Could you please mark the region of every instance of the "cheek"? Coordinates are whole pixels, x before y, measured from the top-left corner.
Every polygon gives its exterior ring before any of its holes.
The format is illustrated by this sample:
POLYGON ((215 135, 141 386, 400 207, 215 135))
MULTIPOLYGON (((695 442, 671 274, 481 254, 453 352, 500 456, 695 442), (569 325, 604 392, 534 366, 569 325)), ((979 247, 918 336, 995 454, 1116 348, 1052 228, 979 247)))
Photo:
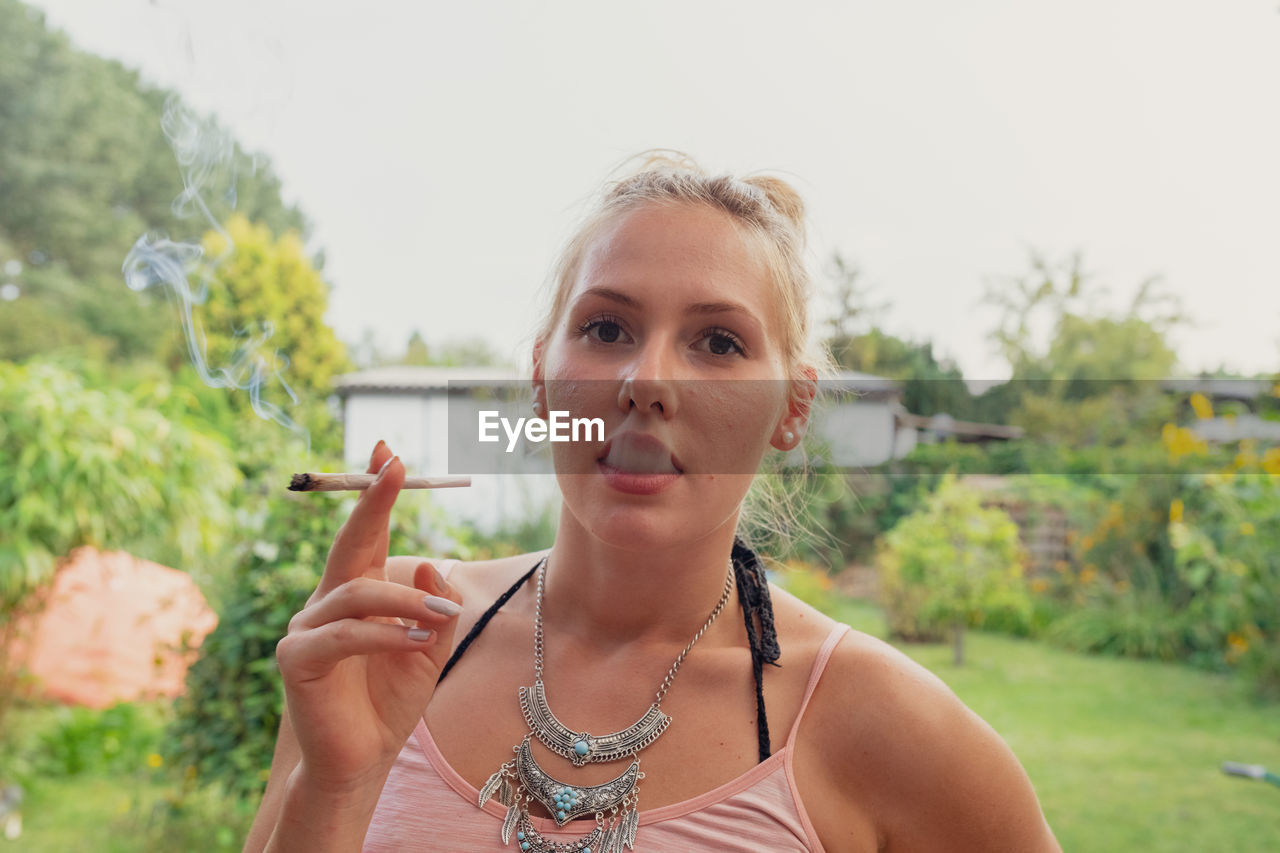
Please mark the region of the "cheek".
POLYGON ((743 381, 707 383, 698 389, 697 407, 703 414, 699 419, 703 431, 721 451, 726 460, 734 460, 739 463, 733 467, 721 469, 729 473, 753 473, 766 450, 774 429, 785 410, 785 399, 780 391, 781 384, 771 381, 743 381))

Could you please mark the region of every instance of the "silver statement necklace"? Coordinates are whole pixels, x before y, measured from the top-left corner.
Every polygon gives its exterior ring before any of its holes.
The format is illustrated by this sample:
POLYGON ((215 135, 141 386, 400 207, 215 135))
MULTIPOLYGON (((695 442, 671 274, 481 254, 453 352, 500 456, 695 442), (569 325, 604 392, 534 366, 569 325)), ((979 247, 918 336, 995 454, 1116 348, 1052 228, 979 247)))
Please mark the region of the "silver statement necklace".
POLYGON ((654 702, 639 720, 621 731, 598 735, 570 729, 557 718, 548 705, 542 677, 544 660, 543 607, 546 560, 537 572, 534 651, 535 683, 519 689, 520 704, 530 732, 513 750, 516 755, 490 777, 477 798, 481 807, 494 795, 509 808, 501 830, 503 845, 509 845, 513 833, 524 853, 622 853, 624 848, 633 849, 638 825, 638 782, 646 775, 641 771, 638 753, 658 739, 672 720, 659 708, 688 653, 725 608, 733 588, 733 567, 730 561, 722 596, 704 624, 673 662, 659 688, 654 702), (536 737, 546 748, 570 760, 575 767, 630 758, 630 765, 617 777, 600 785, 574 785, 555 779, 538 765, 531 751, 531 739, 536 737), (594 814, 595 826, 590 833, 572 842, 555 843, 535 831, 528 811, 534 800, 547 809, 559 827, 580 816, 594 814))

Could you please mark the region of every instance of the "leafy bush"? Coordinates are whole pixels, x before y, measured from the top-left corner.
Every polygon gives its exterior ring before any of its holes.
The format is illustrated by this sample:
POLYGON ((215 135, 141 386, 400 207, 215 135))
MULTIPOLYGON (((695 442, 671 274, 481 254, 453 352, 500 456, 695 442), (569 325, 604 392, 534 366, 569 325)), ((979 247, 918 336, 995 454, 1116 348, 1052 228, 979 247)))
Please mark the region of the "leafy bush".
POLYGON ((155 755, 163 730, 162 719, 149 708, 135 704, 123 703, 101 710, 79 707, 58 707, 51 725, 36 733, 28 762, 33 772, 40 776, 72 776, 88 772, 130 773, 156 761, 155 755))
POLYGON ((979 494, 959 485, 952 476, 947 476, 921 509, 906 517, 888 533, 877 558, 882 598, 892 635, 907 640, 939 639, 949 631, 955 631, 958 664, 962 656, 961 638, 964 627, 979 625, 997 614, 1007 622, 1027 621, 1032 610, 1022 579, 1022 553, 1016 525, 1003 510, 982 507, 979 494))
POLYGON ((228 448, 217 440, 143 408, 122 391, 89 389, 71 370, 38 361, 22 365, 0 362, 0 528, 6 532, 0 547, 0 597, 14 603, 47 581, 56 561, 80 545, 145 551, 149 558, 175 565, 194 560, 217 545, 229 521, 228 496, 238 477, 228 448))
POLYGON ((1050 641, 1073 650, 1108 655, 1154 659, 1167 661, 1186 660, 1202 642, 1203 628, 1188 611, 1174 609, 1159 598, 1149 595, 1112 595, 1107 596, 1105 601, 1093 599, 1085 606, 1067 611, 1048 628, 1047 636, 1050 641))
POLYGON ((1280 694, 1280 477, 1263 473, 1206 474, 1198 480, 1198 499, 1192 510, 1175 504, 1169 524, 1169 538, 1174 549, 1174 561, 1185 586, 1191 591, 1185 610, 1202 627, 1199 650, 1209 655, 1209 663, 1233 666, 1250 676, 1262 693, 1280 694))
POLYGON ((773 580, 787 592, 822 612, 831 614, 837 602, 833 581, 828 573, 817 567, 799 560, 792 560, 783 564, 773 573, 773 580))

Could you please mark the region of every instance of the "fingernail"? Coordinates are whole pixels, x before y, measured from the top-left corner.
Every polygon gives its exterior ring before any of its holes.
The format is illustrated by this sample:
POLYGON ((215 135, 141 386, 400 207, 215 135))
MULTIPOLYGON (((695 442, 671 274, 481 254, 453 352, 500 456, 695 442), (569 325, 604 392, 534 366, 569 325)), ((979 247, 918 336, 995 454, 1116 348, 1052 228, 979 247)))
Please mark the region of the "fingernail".
POLYGON ((416 628, 408 628, 407 633, 409 639, 420 642, 425 641, 431 637, 432 631, 425 629, 414 627, 416 628))
POLYGON ((435 588, 439 593, 444 593, 449 590, 449 586, 442 575, 434 564, 429 564, 431 569, 435 588))
POLYGON ((449 599, 433 595, 428 595, 423 598, 423 603, 427 609, 439 614, 451 617, 459 615, 462 611, 462 607, 453 601, 449 599))

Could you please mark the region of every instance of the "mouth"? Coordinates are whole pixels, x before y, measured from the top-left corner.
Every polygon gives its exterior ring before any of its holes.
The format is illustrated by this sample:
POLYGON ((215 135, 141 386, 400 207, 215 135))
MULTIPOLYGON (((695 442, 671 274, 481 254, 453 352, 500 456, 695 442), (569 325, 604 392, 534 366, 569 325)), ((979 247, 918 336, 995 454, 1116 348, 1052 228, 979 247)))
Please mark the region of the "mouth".
POLYGON ((683 468, 676 457, 659 439, 647 434, 631 432, 614 435, 605 445, 598 461, 603 467, 625 474, 659 475, 683 473, 683 468))

